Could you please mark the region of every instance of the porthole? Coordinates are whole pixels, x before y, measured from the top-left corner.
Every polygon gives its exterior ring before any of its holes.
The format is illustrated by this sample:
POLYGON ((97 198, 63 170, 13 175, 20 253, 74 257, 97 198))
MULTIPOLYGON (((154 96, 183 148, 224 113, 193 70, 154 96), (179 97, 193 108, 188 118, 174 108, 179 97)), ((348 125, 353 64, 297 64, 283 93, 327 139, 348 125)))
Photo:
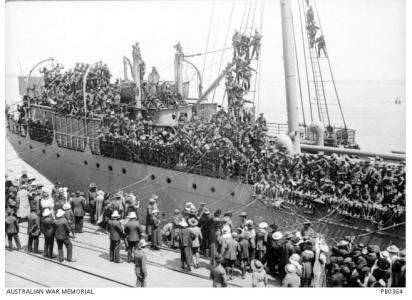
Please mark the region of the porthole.
POLYGON ((215 192, 215 188, 213 187, 211 187, 211 192, 214 193, 215 192))
POLYGON ((21 141, 18 141, 18 144, 21 145, 21 141))
POLYGON ((88 165, 88 163, 85 159, 84 161, 84 165, 88 165))
POLYGON ((100 168, 100 164, 98 163, 96 163, 96 167, 99 168, 100 168))
POLYGON ((45 148, 44 150, 43 148, 42 153, 45 154, 46 152, 45 148))
POLYGON ((168 179, 166 180, 169 185, 171 183, 171 179, 170 178, 166 178, 168 179))
POLYGON ((122 168, 122 173, 125 174, 127 173, 127 170, 124 168, 122 168))
POLYGON ((155 178, 156 178, 154 174, 153 174, 149 177, 151 177, 151 180, 155 180, 155 178))
POLYGON ((32 149, 33 149, 32 145, 29 145, 29 148, 32 149))
POLYGON ((192 185, 193 189, 196 189, 197 187, 196 183, 193 183, 192 185))
POLYGON ((231 193, 232 198, 233 197, 235 196, 235 192, 233 190, 231 193))
POLYGON ((60 154, 58 153, 56 153, 57 158, 60 158, 60 154))
POLYGON ((108 166, 109 171, 113 171, 113 169, 111 165, 108 166))

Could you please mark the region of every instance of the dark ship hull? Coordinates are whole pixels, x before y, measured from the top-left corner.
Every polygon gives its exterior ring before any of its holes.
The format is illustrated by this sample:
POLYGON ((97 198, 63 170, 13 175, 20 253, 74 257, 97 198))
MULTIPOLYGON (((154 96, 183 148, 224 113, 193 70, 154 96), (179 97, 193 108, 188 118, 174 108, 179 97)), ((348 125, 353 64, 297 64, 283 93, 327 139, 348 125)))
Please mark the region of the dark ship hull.
POLYGON ((346 235, 363 235, 357 239, 368 244, 376 244, 384 246, 394 243, 401 247, 405 246, 405 225, 379 232, 367 221, 344 217, 331 214, 320 208, 316 210, 314 214, 306 214, 304 210, 285 202, 278 208, 266 205, 252 195, 254 187, 239 182, 215 178, 115 159, 92 154, 88 145, 84 152, 60 147, 56 144, 48 145, 32 140, 28 137, 23 137, 7 129, 6 133, 8 139, 20 158, 30 165, 52 182, 60 181, 65 186, 72 190, 77 189, 86 190, 92 181, 107 191, 123 190, 127 192, 132 192, 139 197, 142 217, 145 213, 145 208, 148 204, 148 199, 151 194, 157 194, 160 211, 164 213, 163 218, 164 223, 170 221, 175 208, 183 208, 186 202, 192 202, 196 206, 203 201, 212 212, 218 209, 232 212, 235 225, 239 222, 239 214, 244 211, 257 223, 262 221, 278 224, 280 230, 289 230, 300 229, 302 222, 308 219, 312 221, 315 231, 325 235, 331 241, 336 241, 346 235))

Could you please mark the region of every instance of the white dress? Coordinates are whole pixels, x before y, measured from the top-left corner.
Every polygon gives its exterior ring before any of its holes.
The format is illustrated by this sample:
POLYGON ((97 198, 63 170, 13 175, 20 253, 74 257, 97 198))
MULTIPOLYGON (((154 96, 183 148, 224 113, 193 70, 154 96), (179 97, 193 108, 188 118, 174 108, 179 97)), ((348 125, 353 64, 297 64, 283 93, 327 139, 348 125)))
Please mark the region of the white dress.
POLYGON ((31 211, 29 199, 29 193, 27 190, 23 189, 19 191, 18 191, 16 199, 19 204, 19 206, 17 212, 17 217, 21 218, 25 218, 29 215, 31 211))

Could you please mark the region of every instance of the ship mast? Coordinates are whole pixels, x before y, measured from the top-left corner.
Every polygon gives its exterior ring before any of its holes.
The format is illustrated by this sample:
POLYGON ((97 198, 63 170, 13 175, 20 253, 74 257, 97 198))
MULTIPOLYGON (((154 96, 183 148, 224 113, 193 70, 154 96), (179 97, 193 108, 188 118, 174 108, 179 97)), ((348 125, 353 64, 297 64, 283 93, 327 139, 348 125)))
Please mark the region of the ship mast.
POLYGON ((138 45, 137 41, 133 47, 132 55, 133 59, 133 64, 132 68, 133 72, 133 78, 136 85, 136 89, 137 91, 135 99, 136 103, 136 107, 139 109, 142 108, 141 101, 142 99, 141 82, 142 79, 140 75, 141 73, 140 69, 141 67, 141 54, 139 44, 138 45))
POLYGON ((180 43, 179 42, 174 46, 176 50, 174 63, 175 69, 175 77, 176 89, 178 94, 183 95, 183 77, 182 73, 183 69, 183 62, 184 56, 182 47, 180 43))
POLYGON ((286 94, 287 106, 288 124, 288 134, 292 139, 294 151, 296 153, 301 153, 298 114, 298 106, 296 90, 297 89, 296 82, 296 69, 294 53, 295 49, 293 33, 293 20, 290 0, 281 0, 281 12, 282 28, 283 50, 286 94))

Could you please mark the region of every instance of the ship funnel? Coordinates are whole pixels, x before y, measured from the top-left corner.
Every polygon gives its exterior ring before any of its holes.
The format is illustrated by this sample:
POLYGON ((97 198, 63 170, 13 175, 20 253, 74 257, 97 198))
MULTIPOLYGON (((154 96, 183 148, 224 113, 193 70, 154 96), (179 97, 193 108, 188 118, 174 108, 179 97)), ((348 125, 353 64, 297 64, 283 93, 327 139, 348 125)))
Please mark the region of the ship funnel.
POLYGON ((277 150, 287 150, 284 152, 290 153, 294 152, 294 148, 292 140, 288 135, 284 134, 279 134, 276 138, 275 142, 277 150))
POLYGON ((315 136, 314 137, 316 141, 316 145, 320 146, 324 146, 324 134, 325 130, 323 125, 322 122, 318 121, 312 121, 309 127, 310 131, 311 134, 315 136))

